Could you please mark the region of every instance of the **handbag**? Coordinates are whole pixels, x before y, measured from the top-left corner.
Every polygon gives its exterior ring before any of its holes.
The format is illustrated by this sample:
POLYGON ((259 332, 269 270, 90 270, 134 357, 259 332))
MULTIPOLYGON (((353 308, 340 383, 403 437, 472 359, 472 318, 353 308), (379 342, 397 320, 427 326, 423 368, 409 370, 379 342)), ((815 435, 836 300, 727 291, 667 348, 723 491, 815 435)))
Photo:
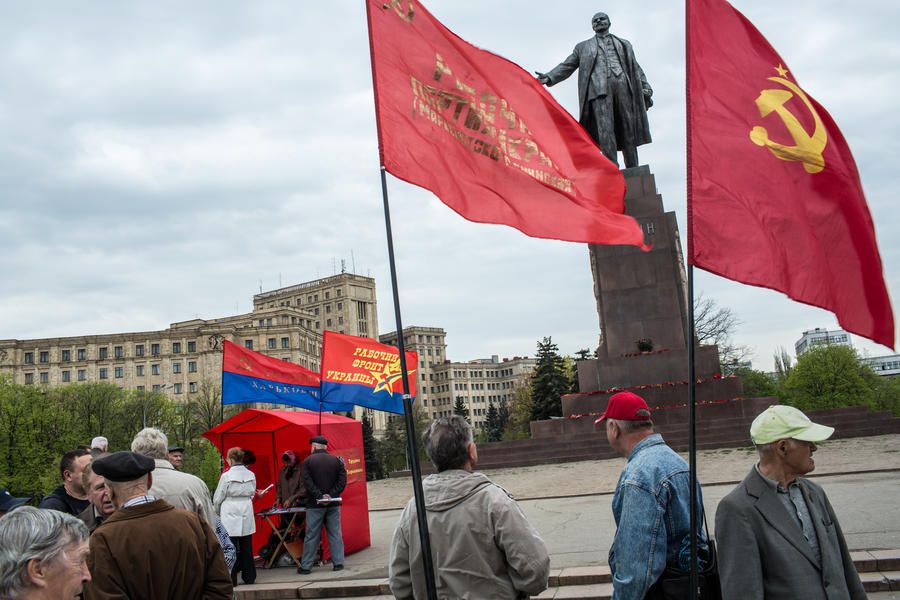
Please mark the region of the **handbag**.
MULTIPOLYGON (((690 573, 686 573, 677 568, 667 565, 661 576, 650 588, 645 596, 645 600, 687 600, 691 598, 690 591, 690 573)), ((709 556, 706 566, 698 572, 697 584, 698 588, 696 598, 700 600, 722 600, 715 543, 712 539, 708 537, 709 556)), ((705 511, 703 512, 704 528, 708 533, 705 511)))

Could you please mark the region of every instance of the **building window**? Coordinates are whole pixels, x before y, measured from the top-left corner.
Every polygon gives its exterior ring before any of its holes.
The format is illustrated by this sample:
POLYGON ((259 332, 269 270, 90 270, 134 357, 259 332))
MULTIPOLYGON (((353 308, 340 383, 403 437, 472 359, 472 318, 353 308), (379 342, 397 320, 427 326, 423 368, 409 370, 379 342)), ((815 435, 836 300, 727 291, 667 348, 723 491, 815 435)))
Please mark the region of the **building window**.
POLYGON ((116 366, 118 367, 115 367, 114 372, 115 378, 123 378, 124 374, 124 368, 120 366, 116 366))
POLYGON ((181 373, 181 369, 182 365, 180 362, 173 362, 172 365, 172 370, 173 374, 177 374, 181 373))
POLYGON ((48 363, 49 361, 49 351, 41 351, 39 354, 39 361, 42 363, 48 363))
POLYGON ((281 340, 281 348, 284 349, 289 349, 290 347, 290 341, 289 337, 282 337, 281 340))
POLYGON ((182 347, 181 342, 173 342, 172 345, 172 353, 175 354, 181 353, 181 351, 182 347))
POLYGON ((190 382, 189 385, 189 393, 195 393, 198 391, 198 387, 196 382, 190 382))
POLYGON ((326 306, 325 304, 325 311, 326 313, 330 313, 332 312, 332 308, 331 304, 327 304, 326 306))
POLYGON ((187 342, 187 352, 190 353, 194 353, 197 351, 196 348, 196 341, 191 341, 187 342))
POLYGON ((156 343, 152 343, 154 344, 151 344, 151 355, 156 356, 160 355, 160 344, 156 343))
POLYGON ((328 327, 332 327, 332 320, 330 317, 327 321, 326 326, 328 327))
POLYGON ((314 312, 315 315, 319 315, 320 314, 320 310, 319 307, 315 307, 314 312))
POLYGON ((136 344, 134 348, 136 358, 137 357, 143 357, 144 355, 144 344, 136 344))
POLYGON ((79 369, 77 373, 77 380, 80 381, 85 381, 86 379, 86 370, 83 369, 79 369))
POLYGON ((195 361, 189 361, 188 364, 188 372, 191 373, 196 373, 197 371, 197 362, 195 361))
POLYGON ((140 385, 136 388, 138 392, 144 392, 145 390, 145 386, 141 385, 140 385))
POLYGON ((342 289, 337 289, 336 291, 336 295, 337 297, 341 297, 342 295, 342 289))
POLYGON ((61 353, 61 358, 62 362, 70 362, 71 360, 71 350, 62 350, 61 353))
POLYGON ((154 384, 152 387, 152 391, 155 392, 160 392, 161 390, 161 385, 159 384, 154 384))
POLYGON ((104 367, 99 369, 99 377, 101 380, 108 379, 108 369, 104 367))
POLYGON ((264 327, 264 319, 259 319, 258 322, 258 326, 260 327, 264 327))
POLYGON ((154 375, 160 375, 160 364, 152 364, 151 367, 151 374, 154 375))
POLYGON ((324 297, 326 300, 330 298, 330 291, 325 291, 324 293, 324 297))
POLYGON ((144 377, 145 366, 143 365, 137 365, 136 368, 136 376, 140 377, 144 377))
POLYGON ((272 318, 267 318, 266 321, 266 325, 267 327, 271 327, 273 326, 273 322, 272 318))
POLYGON ((108 359, 108 348, 106 347, 103 347, 99 348, 99 358, 100 360, 104 360, 108 359))
POLYGON ((246 348, 252 350, 253 348, 253 341, 252 339, 248 339, 244 341, 245 347, 246 348))
POLYGON ((174 386, 174 393, 177 394, 182 394, 183 390, 183 384, 179 383, 175 383, 174 386))
POLYGON ((24 363, 27 364, 33 364, 34 362, 34 353, 32 352, 25 352, 24 357, 24 363))
POLYGON ((114 349, 114 356, 116 359, 120 359, 124 358, 124 347, 122 346, 115 346, 114 349))
POLYGON ((62 382, 66 383, 70 382, 71 378, 71 372, 67 370, 61 372, 62 382))
POLYGON ((30 385, 34 383, 33 377, 33 373, 25 373, 25 383, 26 385, 30 385))
POLYGON ((86 349, 77 349, 77 359, 78 361, 82 361, 86 360, 86 349))
POLYGON ((49 373, 45 371, 46 372, 41 372, 39 375, 40 379, 40 383, 44 384, 48 384, 49 382, 49 373))
POLYGON ((342 311, 343 309, 343 304, 342 302, 338 302, 336 306, 337 311, 342 311))
POLYGON ((270 349, 275 349, 276 347, 276 338, 268 338, 267 341, 267 348, 270 349))

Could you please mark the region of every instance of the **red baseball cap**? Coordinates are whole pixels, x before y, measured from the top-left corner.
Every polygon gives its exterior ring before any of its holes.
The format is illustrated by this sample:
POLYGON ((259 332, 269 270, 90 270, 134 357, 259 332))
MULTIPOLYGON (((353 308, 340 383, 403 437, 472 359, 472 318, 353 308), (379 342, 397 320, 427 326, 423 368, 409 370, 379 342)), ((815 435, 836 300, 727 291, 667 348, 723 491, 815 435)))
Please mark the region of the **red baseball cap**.
POLYGON ((650 420, 650 410, 644 399, 634 393, 625 391, 615 394, 610 398, 605 412, 595 421, 595 425, 599 425, 604 419, 609 418, 625 421, 645 421, 650 420))

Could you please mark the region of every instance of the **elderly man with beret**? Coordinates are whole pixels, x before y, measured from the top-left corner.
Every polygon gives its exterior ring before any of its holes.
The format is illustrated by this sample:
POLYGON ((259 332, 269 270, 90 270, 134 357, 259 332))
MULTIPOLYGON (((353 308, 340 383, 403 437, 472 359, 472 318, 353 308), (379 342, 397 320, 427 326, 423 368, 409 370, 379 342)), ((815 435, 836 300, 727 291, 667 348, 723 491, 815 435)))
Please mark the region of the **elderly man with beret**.
POLYGON ((823 488, 802 477, 816 468, 812 456, 817 448, 816 444, 829 438, 835 432, 832 427, 816 424, 795 407, 773 405, 755 418, 749 431, 759 454, 759 461, 741 483, 720 502, 717 510, 715 531, 719 547, 720 578, 724 600, 761 600, 769 598, 789 598, 793 600, 858 600, 866 597, 836 516, 823 488))
POLYGON ((213 531, 199 515, 172 506, 164 500, 154 498, 149 492, 155 465, 154 459, 132 452, 117 452, 94 460, 93 471, 105 479, 110 498, 117 508, 91 536, 88 560, 93 580, 85 589, 85 600, 105 600, 115 598, 128 598, 132 600, 176 600, 194 598, 229 600, 232 596, 233 589, 222 551, 213 531))

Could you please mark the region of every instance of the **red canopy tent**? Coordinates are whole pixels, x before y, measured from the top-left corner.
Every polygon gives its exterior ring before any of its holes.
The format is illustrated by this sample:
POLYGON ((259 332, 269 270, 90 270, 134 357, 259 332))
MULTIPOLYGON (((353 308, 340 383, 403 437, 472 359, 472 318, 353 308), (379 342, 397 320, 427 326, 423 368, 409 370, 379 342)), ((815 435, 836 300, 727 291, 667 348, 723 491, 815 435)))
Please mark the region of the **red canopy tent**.
MULTIPOLYGON (((293 450, 301 462, 310 454, 310 438, 319 435, 319 412, 247 409, 205 433, 204 437, 211 441, 224 456, 229 448, 237 446, 252 450, 256 456, 256 462, 251 468, 257 479, 257 488, 262 489, 277 482, 283 451, 293 450)), ((347 472, 347 487, 341 495, 343 500, 341 515, 342 531, 346 555, 370 546, 370 536, 366 480, 361 423, 352 419, 328 413, 321 413, 321 434, 329 440, 328 452, 344 459, 347 472)), ((257 518, 257 530, 253 540, 254 553, 269 539, 271 529, 263 518, 257 518)), ((254 508, 257 512, 271 507, 276 499, 274 489, 261 498, 254 500, 254 508)))

